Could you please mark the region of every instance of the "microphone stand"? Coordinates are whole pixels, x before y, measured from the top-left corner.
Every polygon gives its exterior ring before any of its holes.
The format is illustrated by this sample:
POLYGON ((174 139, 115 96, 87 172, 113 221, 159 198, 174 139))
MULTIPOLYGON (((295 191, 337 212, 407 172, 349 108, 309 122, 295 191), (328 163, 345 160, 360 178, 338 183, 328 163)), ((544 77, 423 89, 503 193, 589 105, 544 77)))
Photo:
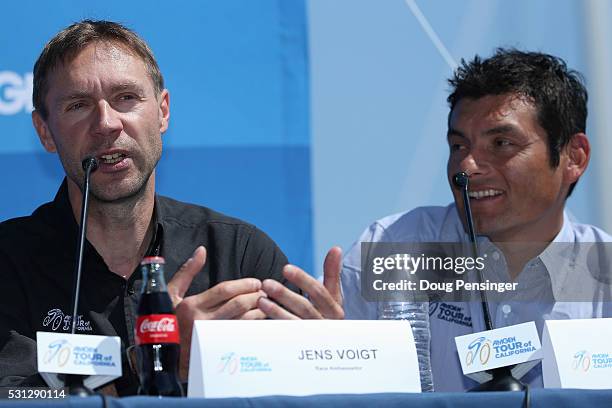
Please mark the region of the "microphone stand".
MULTIPOLYGON (((79 227, 79 236, 77 250, 77 262, 75 266, 73 293, 73 311, 71 325, 71 334, 75 334, 76 330, 77 316, 82 270, 83 256, 87 222, 87 214, 89 198, 89 191, 90 177, 91 173, 97 169, 98 165, 97 160, 93 157, 87 157, 82 163, 85 174, 83 189, 80 224, 79 227)), ((75 374, 65 374, 65 384, 68 388, 69 396, 87 397, 95 393, 84 385, 84 376, 75 374)))
MULTIPOLYGON (((510 367, 500 367, 486 371, 494 377, 492 379, 469 390, 470 392, 489 391, 521 391, 525 389, 525 385, 520 381, 513 377, 510 367)), ((468 230, 468 234, 472 245, 472 255, 475 260, 478 256, 478 249, 474 227, 468 192, 469 176, 464 172, 459 172, 453 176, 453 182, 455 186, 461 189, 468 230)), ((493 330, 493 326, 487 298, 485 291, 480 290, 481 302, 486 331, 493 330)), ((477 269, 477 275, 479 283, 484 282, 482 271, 477 269)))

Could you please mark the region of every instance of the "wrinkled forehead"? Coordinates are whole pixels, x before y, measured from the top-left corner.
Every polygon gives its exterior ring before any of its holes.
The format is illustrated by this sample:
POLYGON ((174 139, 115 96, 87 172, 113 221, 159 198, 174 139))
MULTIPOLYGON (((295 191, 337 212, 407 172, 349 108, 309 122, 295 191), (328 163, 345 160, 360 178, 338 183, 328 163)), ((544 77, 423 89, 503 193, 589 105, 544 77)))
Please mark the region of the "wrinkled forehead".
POLYGON ((456 125, 465 120, 488 122, 502 122, 515 115, 519 114, 537 120, 537 108, 532 98, 519 93, 510 93, 498 95, 487 95, 475 98, 467 97, 460 99, 449 113, 448 122, 449 128, 456 125))
POLYGON ((77 64, 85 62, 89 62, 95 65, 99 65, 115 63, 133 63, 145 65, 144 60, 133 50, 126 45, 118 41, 106 40, 96 40, 76 49, 69 51, 51 67, 50 73, 65 70, 69 70, 77 64))
POLYGON ((96 41, 74 52, 59 62, 55 66, 49 73, 47 80, 47 96, 68 91, 67 87, 83 88, 82 91, 86 91, 92 84, 103 83, 111 85, 115 82, 140 82, 142 87, 154 89, 153 82, 146 68, 145 62, 132 50, 123 44, 117 42, 103 41, 96 41))

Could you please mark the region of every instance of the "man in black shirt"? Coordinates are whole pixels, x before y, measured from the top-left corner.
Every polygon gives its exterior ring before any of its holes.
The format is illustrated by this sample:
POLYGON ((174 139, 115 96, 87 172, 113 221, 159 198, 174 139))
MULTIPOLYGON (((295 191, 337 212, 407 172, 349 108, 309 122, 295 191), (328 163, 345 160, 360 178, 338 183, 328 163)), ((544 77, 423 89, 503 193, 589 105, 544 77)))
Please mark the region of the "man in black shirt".
MULTIPOLYGON (((123 349, 132 343, 135 305, 142 282, 138 266, 145 255, 165 256, 168 287, 181 328, 181 375, 186 378, 192 323, 199 319, 326 318, 343 318, 339 285, 340 249, 333 248, 326 259, 323 285, 295 266, 287 265, 286 257, 270 238, 253 226, 202 207, 181 203, 155 194, 155 168, 162 152, 161 135, 167 130, 169 118, 169 95, 150 49, 135 33, 117 23, 87 20, 72 25, 55 36, 45 47, 34 67, 33 122, 44 148, 59 155, 66 177, 54 201, 38 208, 31 216, 0 223, 0 294, 0 385, 41 385, 41 380, 36 371, 36 347, 34 339, 37 331, 69 332, 71 326, 70 305, 83 177, 82 160, 90 155, 97 158, 99 166, 91 178, 90 207, 77 332, 121 336, 123 349), (289 282, 309 295, 310 301, 278 282, 289 282)), ((121 395, 135 393, 135 378, 124 364, 124 376, 115 382, 116 391, 121 395)))

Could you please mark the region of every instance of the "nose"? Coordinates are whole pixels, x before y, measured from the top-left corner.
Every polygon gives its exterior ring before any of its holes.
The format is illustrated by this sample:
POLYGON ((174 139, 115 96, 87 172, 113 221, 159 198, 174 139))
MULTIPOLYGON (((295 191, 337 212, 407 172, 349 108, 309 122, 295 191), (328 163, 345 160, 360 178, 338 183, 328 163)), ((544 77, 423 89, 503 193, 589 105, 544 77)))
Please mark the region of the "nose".
POLYGON ((111 135, 121 131, 124 128, 118 112, 105 100, 100 100, 98 104, 96 112, 97 113, 97 117, 95 121, 95 126, 94 133, 103 136, 111 135))
POLYGON ((477 147, 473 147, 468 153, 468 154, 463 157, 459 163, 460 170, 465 172, 471 177, 480 175, 484 175, 487 173, 489 166, 487 157, 486 153, 481 149, 477 147))
POLYGON ((465 172, 470 176, 478 172, 479 171, 479 167, 478 163, 474 157, 472 153, 470 153, 464 157, 460 162, 459 164, 460 170, 465 172))

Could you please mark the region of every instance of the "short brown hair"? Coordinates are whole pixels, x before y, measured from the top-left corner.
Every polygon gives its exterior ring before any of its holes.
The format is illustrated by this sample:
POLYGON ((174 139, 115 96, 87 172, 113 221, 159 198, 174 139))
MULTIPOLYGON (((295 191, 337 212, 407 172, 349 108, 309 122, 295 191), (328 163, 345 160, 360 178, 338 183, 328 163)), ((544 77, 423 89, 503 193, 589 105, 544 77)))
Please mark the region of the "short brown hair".
POLYGON ((65 63, 71 60, 83 49, 90 44, 99 41, 115 42, 124 46, 142 59, 152 81, 157 95, 164 89, 164 81, 158 65, 149 46, 136 33, 119 23, 101 20, 84 20, 73 24, 61 31, 48 42, 34 65, 33 80, 33 105, 43 118, 47 119, 48 113, 44 102, 48 89, 48 78, 51 71, 60 63, 65 63))

